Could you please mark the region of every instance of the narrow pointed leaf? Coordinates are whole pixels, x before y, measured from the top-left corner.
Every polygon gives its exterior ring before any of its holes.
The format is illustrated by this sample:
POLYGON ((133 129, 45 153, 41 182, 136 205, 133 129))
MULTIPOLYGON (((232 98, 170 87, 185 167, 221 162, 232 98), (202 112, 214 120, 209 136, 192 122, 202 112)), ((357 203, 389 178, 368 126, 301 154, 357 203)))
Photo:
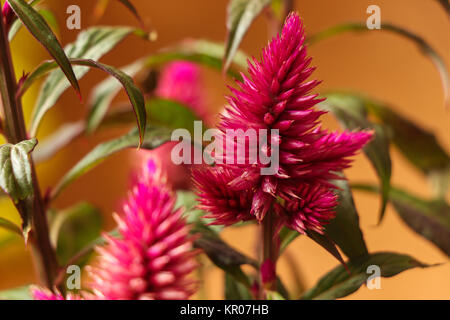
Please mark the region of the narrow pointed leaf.
POLYGON ((321 104, 321 108, 332 113, 338 120, 343 127, 348 130, 354 130, 369 129, 373 130, 375 134, 373 140, 363 148, 364 152, 375 169, 380 181, 380 184, 383 191, 379 218, 379 223, 383 219, 388 199, 392 169, 389 147, 388 131, 382 126, 370 122, 367 118, 367 110, 364 100, 357 97, 339 93, 330 93, 323 95, 328 99, 321 104))
POLYGON ((316 286, 311 289, 304 294, 301 299, 328 300, 341 298, 347 296, 356 291, 365 283, 371 274, 367 272, 367 268, 372 265, 380 267, 381 277, 392 277, 404 271, 417 267, 424 268, 428 266, 407 255, 387 252, 380 252, 352 261, 348 262, 349 273, 343 266, 336 267, 320 279, 316 286))
MULTIPOLYGON (((435 244, 441 251, 450 256, 450 207, 444 200, 424 200, 405 191, 397 188, 392 188, 390 194, 390 199, 396 211, 404 222, 414 231, 435 244)), ((378 193, 379 189, 375 186, 364 184, 354 184, 351 188, 368 192, 378 193)))
MULTIPOLYGON (((71 59, 70 62, 75 65, 100 69, 115 78, 120 84, 119 88, 123 87, 127 93, 129 100, 131 103, 132 109, 135 114, 136 121, 140 132, 139 139, 141 143, 143 138, 143 133, 145 130, 147 120, 144 97, 139 89, 134 83, 133 79, 128 75, 122 71, 108 65, 97 62, 93 60, 77 59, 71 59)), ((31 84, 33 82, 55 68, 56 66, 55 62, 50 61, 46 61, 39 66, 28 76, 20 89, 19 93, 20 93, 27 89, 31 84)))
POLYGON ((147 121, 147 117, 144 98, 140 90, 134 83, 133 79, 129 76, 123 72, 111 66, 106 65, 92 60, 71 60, 74 64, 87 66, 91 67, 95 67, 103 71, 108 73, 115 78, 120 82, 127 93, 130 102, 131 102, 136 118, 137 124, 139 131, 139 147, 142 145, 146 128, 147 121))
MULTIPOLYGON (((56 19, 53 13, 47 10, 43 9, 37 9, 38 13, 41 14, 46 21, 49 25, 51 27, 56 30, 58 30, 58 24, 56 19)), ((15 19, 10 28, 8 33, 8 37, 9 41, 12 41, 16 35, 23 25, 23 24, 19 19, 15 19)), ((36 7, 43 0, 34 0, 30 2, 29 1, 29 5, 33 7, 36 7)))
POLYGON ((332 239, 325 234, 323 235, 318 233, 314 231, 307 231, 307 233, 308 237, 321 246, 337 259, 342 265, 345 265, 345 263, 335 244, 332 239))
POLYGON ((394 111, 394 109, 370 99, 366 99, 367 110, 386 126, 388 127, 392 135, 392 142, 408 160, 431 180, 439 181, 438 188, 434 191, 438 197, 444 197, 447 191, 450 178, 450 156, 439 143, 435 135, 394 111))
POLYGON ((128 0, 117 0, 121 3, 127 8, 128 8, 131 13, 141 22, 142 22, 142 20, 137 10, 132 3, 128 0))
POLYGON ((233 58, 250 26, 255 19, 259 16, 263 9, 271 3, 271 0, 230 0, 227 12, 227 35, 226 48, 224 58, 224 70, 227 70, 231 63, 233 58))
MULTIPOLYGON (((60 192, 77 179, 92 169, 110 156, 122 150, 129 148, 137 148, 139 144, 139 130, 135 127, 127 134, 119 138, 108 141, 100 144, 90 152, 82 159, 64 176, 56 187, 52 190, 51 197, 53 200, 60 192)), ((143 142, 141 147, 145 149, 154 149, 171 139, 171 131, 164 128, 148 128, 146 131, 143 142)))
POLYGON ((236 250, 237 249, 232 248, 222 240, 217 235, 203 232, 199 238, 194 243, 194 247, 201 249, 216 266, 223 270, 246 287, 249 288, 251 284, 250 281, 241 268, 242 265, 250 265, 257 268, 257 262, 247 257, 236 250))
POLYGON ((341 189, 337 192, 339 196, 338 205, 336 208, 336 216, 326 227, 325 232, 339 247, 350 260, 353 260, 365 256, 367 256, 368 252, 361 229, 359 225, 359 217, 353 198, 351 191, 346 180, 337 180, 332 183, 341 189))
POLYGON ((450 15, 450 4, 449 0, 435 0, 438 1, 445 11, 446 11, 447 15, 450 15))
MULTIPOLYGON (((88 114, 86 127, 88 133, 91 133, 97 129, 106 114, 109 107, 116 96, 120 91, 122 87, 120 83, 113 77, 109 77, 93 88, 89 102, 89 114, 88 114)), ((141 70, 143 66, 143 60, 139 60, 134 63, 121 69, 123 73, 131 77, 133 77, 137 72, 141 70)))
POLYGON ((77 78, 67 56, 56 37, 47 23, 44 19, 33 7, 23 0, 9 0, 9 4, 23 24, 30 32, 45 48, 56 61, 67 78, 78 94, 80 94, 80 90, 77 78))
POLYGON ((448 107, 450 104, 450 81, 447 67, 443 59, 424 39, 410 31, 401 27, 388 23, 383 23, 380 30, 375 31, 368 29, 365 23, 345 23, 328 28, 310 37, 307 41, 311 44, 315 43, 328 38, 348 32, 356 32, 360 33, 365 32, 390 32, 401 36, 415 43, 423 54, 429 58, 439 73, 444 93, 444 104, 448 107))
MULTIPOLYGON (((135 29, 128 27, 93 27, 83 31, 79 34, 76 41, 66 46, 65 51, 68 57, 72 59, 90 59, 96 61, 111 50, 127 36, 133 33, 135 29)), ((30 133, 33 137, 36 133, 43 117, 48 110, 54 106, 60 97, 69 87, 69 83, 65 81, 63 73, 59 70, 54 70, 48 77, 43 84, 37 101, 32 114, 30 133)), ((82 66, 77 66, 73 68, 76 78, 80 79, 88 72, 89 68, 82 66)), ((29 87, 28 82, 24 87, 29 87)), ((26 91, 22 89, 22 92, 26 91)))
POLYGON ((21 236, 22 236, 22 234, 21 230, 17 225, 10 221, 1 217, 0 218, 0 229, 2 229, 10 231, 21 236))

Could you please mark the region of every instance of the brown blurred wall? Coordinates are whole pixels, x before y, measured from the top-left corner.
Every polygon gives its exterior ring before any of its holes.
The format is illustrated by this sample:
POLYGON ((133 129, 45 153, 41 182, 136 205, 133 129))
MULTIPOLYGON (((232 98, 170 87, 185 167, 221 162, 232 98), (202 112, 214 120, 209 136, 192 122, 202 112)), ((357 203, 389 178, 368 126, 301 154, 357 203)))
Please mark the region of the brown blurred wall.
MULTIPOLYGON (((318 68, 313 77, 324 80, 319 90, 342 88, 358 90, 391 104, 398 111, 436 134, 442 144, 450 151, 450 112, 443 109, 443 95, 439 77, 429 60, 425 59, 413 44, 392 34, 382 34, 375 31, 371 34, 357 35, 349 34, 330 39, 311 47, 309 52, 318 68)), ((444 263, 439 266, 423 270, 411 270, 389 279, 381 279, 382 290, 369 290, 364 287, 348 298, 357 299, 450 299, 450 268, 447 257, 432 245, 415 234, 400 221, 395 212, 389 207, 383 225, 376 227, 379 199, 363 194, 356 194, 356 201, 361 217, 361 225, 370 251, 393 251, 409 254, 426 263, 444 263)), ((374 3, 381 7, 382 22, 392 22, 409 29, 424 37, 450 65, 450 25, 448 17, 435 1, 419 0, 357 0, 296 0, 296 8, 304 19, 307 32, 311 34, 334 24, 351 21, 366 21, 366 7, 374 3)), ((187 37, 204 38, 221 41, 225 38, 225 0, 155 1, 134 0, 135 4, 141 14, 158 32, 158 40, 152 43, 146 43, 136 38, 130 38, 101 60, 106 63, 118 66, 124 65, 142 56, 187 37)), ((105 230, 112 226, 110 213, 117 210, 128 186, 130 173, 136 162, 136 152, 123 152, 109 160, 75 183, 57 200, 55 207, 63 208, 82 200, 90 201, 106 212, 105 230)), ((314 285, 319 277, 338 264, 332 257, 307 239, 299 239, 288 250, 290 256, 296 263, 307 287, 314 285)), ((0 289, 31 283, 34 278, 31 262, 21 241, 12 241, 0 254, 0 289)), ((111 136, 111 134, 101 134, 94 137, 79 139, 49 162, 38 168, 44 190, 55 183, 77 160, 97 143, 111 136)), ((83 117, 86 113, 86 105, 79 102, 70 89, 45 119, 39 137, 43 137, 62 122, 83 117)), ((430 195, 426 180, 394 150, 393 155, 393 183, 425 197, 430 195)), ((65 29, 66 9, 68 5, 77 4, 82 8, 82 28, 90 26, 94 0, 57 0, 47 2, 57 13, 60 24, 60 38, 63 43, 73 42, 78 32, 65 29)), ((13 44, 14 56, 18 74, 23 70, 30 71, 39 60, 48 56, 31 38, 22 32, 13 44)), ((267 43, 268 32, 265 20, 263 16, 252 26, 241 47, 251 55, 258 56, 261 48, 267 43)), ((225 231, 225 238, 232 244, 250 254, 254 253, 256 230, 252 228, 225 231)), ((209 71, 204 73, 207 78, 212 112, 219 110, 224 103, 225 87, 221 76, 209 71)), ((99 24, 136 25, 135 19, 118 3, 112 3, 99 24)), ((351 180, 377 182, 370 164, 364 157, 358 156, 354 167, 347 172, 351 180)), ((209 298, 222 298, 222 275, 219 270, 208 271, 204 286, 209 298)), ((80 82, 85 100, 92 85, 104 77, 101 73, 92 72, 80 82)), ((282 258, 280 272, 288 284, 293 283, 286 259, 282 258)), ((4 201, 0 208, 0 216, 14 217, 17 221, 10 204, 4 201)), ((36 97, 36 88, 25 97, 25 105, 29 113, 36 97)), ((327 116, 325 126, 337 128, 336 123, 327 116)), ((0 233, 0 239, 6 238, 5 233, 0 233)))

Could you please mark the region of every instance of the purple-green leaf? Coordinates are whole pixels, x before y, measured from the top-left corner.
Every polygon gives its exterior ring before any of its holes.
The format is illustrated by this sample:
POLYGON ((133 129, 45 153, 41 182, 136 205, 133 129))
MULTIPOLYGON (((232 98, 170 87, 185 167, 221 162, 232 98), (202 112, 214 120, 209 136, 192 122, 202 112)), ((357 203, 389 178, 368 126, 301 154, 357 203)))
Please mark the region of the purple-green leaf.
MULTIPOLYGON (((58 184, 52 191, 50 197, 52 199, 56 198, 61 192, 63 190, 80 177, 108 158, 110 156, 122 150, 129 148, 136 148, 139 144, 139 132, 137 128, 133 128, 128 134, 120 137, 100 144, 96 147, 83 158, 62 178, 58 184)), ((141 148, 150 150, 156 148, 170 140, 172 131, 165 128, 147 128, 141 148)))
POLYGON ((380 207, 379 222, 381 222, 384 216, 388 199, 392 169, 389 146, 390 148, 390 143, 387 129, 383 126, 370 122, 367 118, 368 111, 366 105, 366 100, 356 96, 348 94, 335 92, 337 93, 328 93, 323 95, 328 99, 321 104, 321 108, 332 113, 337 119, 343 128, 349 130, 359 130, 368 129, 373 130, 375 134, 373 139, 363 148, 364 152, 373 166, 378 176, 382 190, 381 205, 380 207))
POLYGON ((231 63, 235 54, 238 50, 239 46, 253 21, 259 16, 263 9, 267 7, 271 2, 273 0, 230 0, 227 12, 227 36, 225 53, 224 58, 224 70, 227 70, 231 63))
MULTIPOLYGON (((89 59, 97 61, 105 54, 111 50, 127 36, 135 32, 136 29, 129 27, 93 27, 80 32, 76 41, 66 46, 65 51, 68 57, 72 59, 89 59)), ((60 97, 69 86, 69 82, 65 81, 63 73, 59 70, 54 70, 47 78, 42 86, 41 90, 33 111, 31 118, 30 135, 32 136, 36 135, 38 129, 42 119, 48 110, 54 106, 60 97)), ((54 68, 49 62, 45 62, 31 73, 21 89, 20 94, 24 92, 34 81, 54 68)), ((77 78, 81 79, 90 69, 83 66, 74 66, 73 69, 77 78)))
MULTIPOLYGON (((414 231, 432 242, 446 254, 450 257, 450 206, 443 200, 426 200, 415 196, 403 190, 396 188, 392 188, 389 197, 396 211, 404 222, 414 231)), ((352 188, 358 190, 375 193, 379 193, 379 189, 375 186, 364 184, 353 184, 352 188)))
POLYGON ((56 61, 74 89, 75 89, 79 97, 81 98, 80 89, 77 78, 67 56, 55 35, 45 20, 33 7, 23 0, 8 0, 11 7, 23 24, 30 32, 45 48, 56 61))
POLYGON ((358 290, 361 286, 367 282, 368 278, 371 274, 368 270, 369 266, 374 265, 380 267, 380 277, 392 277, 404 271, 417 267, 424 268, 429 266, 420 262, 409 256, 401 254, 388 252, 380 252, 352 261, 348 261, 348 272, 342 265, 335 268, 329 272, 319 280, 315 287, 306 292, 301 298, 305 300, 331 300, 345 297, 358 290))

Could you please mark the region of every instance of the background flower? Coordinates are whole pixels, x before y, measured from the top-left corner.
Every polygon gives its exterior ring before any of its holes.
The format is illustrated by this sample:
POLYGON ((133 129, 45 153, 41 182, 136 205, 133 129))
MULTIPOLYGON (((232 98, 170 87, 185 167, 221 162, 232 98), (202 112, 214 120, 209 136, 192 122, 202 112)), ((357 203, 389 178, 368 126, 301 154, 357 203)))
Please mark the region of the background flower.
POLYGON ((150 161, 141 176, 141 180, 134 186, 123 206, 123 216, 114 215, 122 238, 118 239, 105 235, 108 245, 96 248, 99 257, 96 265, 89 267, 92 280, 90 285, 97 299, 106 299, 110 300, 121 299, 133 300, 140 299, 155 299, 159 300, 180 299, 186 299, 195 292, 195 283, 188 275, 198 266, 194 258, 197 252, 193 248, 192 240, 181 209, 174 210, 175 199, 167 187, 161 184, 162 178, 159 170, 155 166, 154 162, 150 161))

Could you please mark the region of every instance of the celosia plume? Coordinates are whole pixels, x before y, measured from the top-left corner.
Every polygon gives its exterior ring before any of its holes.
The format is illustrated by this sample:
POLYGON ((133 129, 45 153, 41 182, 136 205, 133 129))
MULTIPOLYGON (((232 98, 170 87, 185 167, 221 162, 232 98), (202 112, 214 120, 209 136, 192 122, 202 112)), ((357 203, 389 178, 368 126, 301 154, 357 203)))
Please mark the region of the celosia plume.
POLYGON ((30 287, 31 294, 34 300, 83 300, 83 298, 79 295, 71 293, 69 293, 65 296, 63 296, 60 292, 56 291, 56 293, 53 292, 48 289, 35 286, 30 287))
MULTIPOLYGON (((333 217, 336 200, 330 180, 340 178, 335 173, 349 167, 351 162, 349 158, 362 148, 372 137, 372 132, 356 132, 328 133, 319 127, 319 118, 326 112, 315 109, 315 105, 323 100, 310 92, 320 83, 316 80, 307 80, 315 68, 310 66, 311 59, 307 55, 303 25, 297 14, 290 14, 287 19, 280 35, 273 39, 263 51, 261 59, 249 62, 248 76, 242 75, 243 81, 238 83, 239 89, 231 88, 233 95, 228 97, 229 104, 219 126, 224 135, 223 140, 227 142, 223 152, 226 158, 230 147, 234 150, 235 144, 228 145, 226 132, 230 130, 267 129, 278 129, 279 134, 268 139, 277 143, 279 148, 279 168, 275 175, 261 175, 261 168, 269 166, 258 161, 252 163, 248 161, 243 164, 219 164, 215 168, 197 172, 194 176, 198 189, 199 200, 203 208, 209 211, 211 217, 215 218, 215 224, 229 224, 244 220, 255 219, 261 221, 271 208, 278 214, 282 223, 288 227, 303 233, 307 228, 320 232, 325 224, 333 217), (244 205, 231 205, 242 196, 244 205)), ((276 149, 269 147, 265 151, 268 155, 276 149)))
POLYGON ((161 182, 163 178, 155 167, 153 162, 149 162, 148 166, 144 171, 139 182, 135 185, 123 207, 123 217, 115 216, 122 239, 118 239, 105 235, 108 245, 95 249, 99 254, 98 263, 93 267, 89 267, 92 279, 91 286, 96 298, 109 300, 122 299, 132 300, 141 299, 155 299, 159 300, 174 299, 186 299, 195 292, 195 282, 188 276, 198 266, 194 257, 197 253, 193 248, 192 240, 189 234, 189 229, 183 217, 183 210, 174 210, 175 200, 170 191, 161 182))

